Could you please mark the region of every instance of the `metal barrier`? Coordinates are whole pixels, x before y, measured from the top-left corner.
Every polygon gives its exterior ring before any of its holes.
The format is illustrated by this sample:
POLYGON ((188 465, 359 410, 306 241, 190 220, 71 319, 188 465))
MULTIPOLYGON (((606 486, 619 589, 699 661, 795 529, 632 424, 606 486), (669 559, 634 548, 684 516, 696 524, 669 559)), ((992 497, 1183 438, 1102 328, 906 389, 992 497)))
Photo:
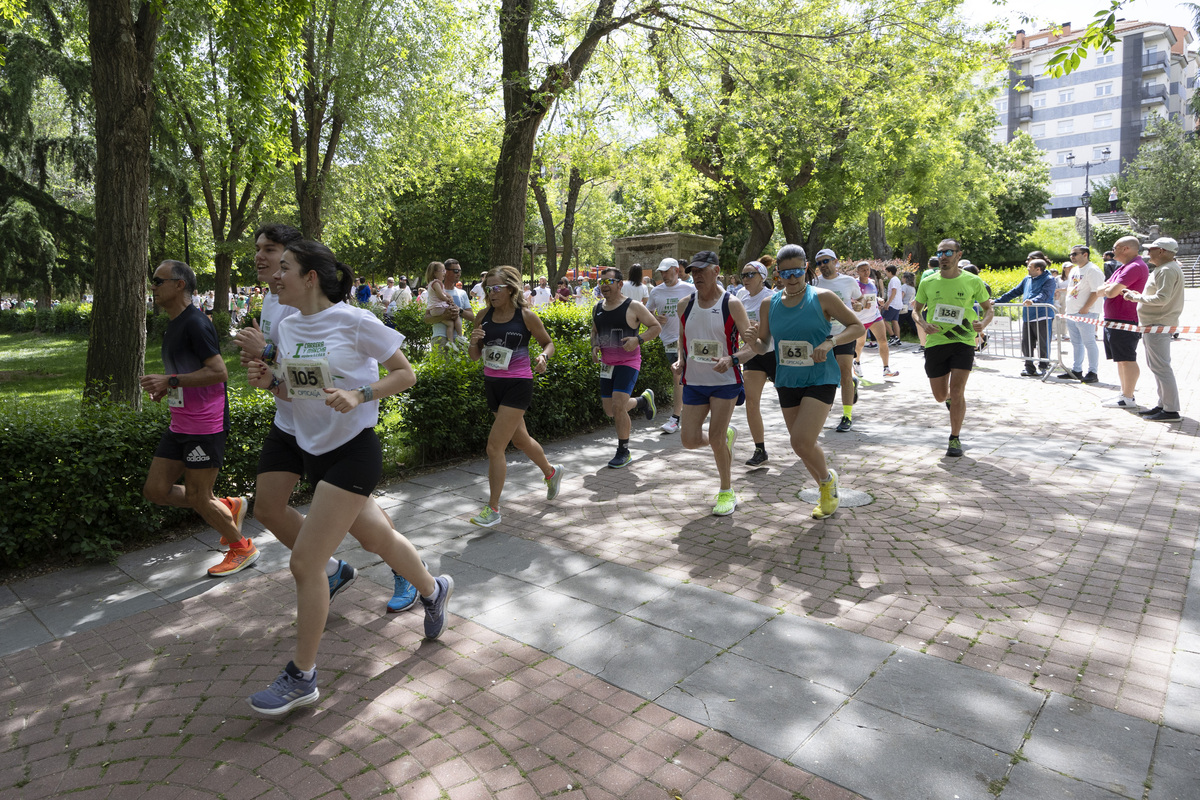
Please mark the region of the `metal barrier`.
POLYGON ((981 349, 982 354, 1037 363, 1052 362, 1041 378, 1045 382, 1057 369, 1064 368, 1063 353, 1063 343, 1066 336, 1065 324, 1059 317, 1059 313, 1053 304, 993 303, 994 318, 984 332, 987 336, 986 345, 981 349), (1026 316, 1032 316, 1042 328, 1045 336, 1047 358, 1040 355, 1041 349, 1040 340, 1032 355, 1026 355, 1024 345, 1026 316), (1051 313, 1055 314, 1053 321, 1049 318, 1051 313))

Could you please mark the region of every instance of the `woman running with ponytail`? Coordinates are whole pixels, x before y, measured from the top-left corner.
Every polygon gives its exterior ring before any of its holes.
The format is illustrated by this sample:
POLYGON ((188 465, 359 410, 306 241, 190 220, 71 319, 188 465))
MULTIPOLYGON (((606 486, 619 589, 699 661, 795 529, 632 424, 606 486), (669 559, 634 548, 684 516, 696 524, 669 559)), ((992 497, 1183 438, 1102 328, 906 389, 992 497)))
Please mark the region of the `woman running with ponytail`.
POLYGON ((272 391, 279 399, 291 401, 298 443, 303 455, 305 475, 314 489, 313 501, 292 549, 290 565, 297 586, 297 640, 293 659, 271 686, 248 699, 258 712, 274 717, 318 700, 316 656, 326 622, 330 597, 325 566, 348 530, 369 552, 377 554, 397 573, 415 585, 425 609, 424 636, 435 640, 444 630, 447 603, 454 588, 450 576, 432 577, 409 541, 394 530, 390 520, 370 497, 382 474, 382 452, 374 427, 378 420, 378 400, 402 392, 415 384, 415 374, 400 348, 405 337, 382 324, 373 314, 341 301, 349 299, 355 276, 325 245, 308 240, 288 243, 276 275, 278 301, 300 311, 279 323, 277 339, 283 375, 276 376, 261 359, 247 366, 250 385, 272 391), (388 372, 379 379, 379 364, 388 372))

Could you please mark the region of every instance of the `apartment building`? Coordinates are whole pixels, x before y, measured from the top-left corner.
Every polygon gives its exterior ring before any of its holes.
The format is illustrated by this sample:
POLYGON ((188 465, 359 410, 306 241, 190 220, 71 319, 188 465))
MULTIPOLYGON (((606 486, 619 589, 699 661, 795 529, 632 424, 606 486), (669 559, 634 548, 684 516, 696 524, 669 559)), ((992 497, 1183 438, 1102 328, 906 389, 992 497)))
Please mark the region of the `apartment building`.
POLYGON ((1197 54, 1188 51, 1194 38, 1186 28, 1161 23, 1120 20, 1116 24, 1117 45, 1111 53, 1091 52, 1075 71, 1059 79, 1045 75, 1046 64, 1058 48, 1083 35, 1066 22, 1060 31, 1044 30, 1029 34, 1018 30, 1011 43, 1008 87, 995 102, 998 118, 994 135, 997 141, 1009 141, 1018 130, 1028 133, 1044 152, 1051 171, 1051 199, 1047 211, 1051 216, 1070 216, 1081 205, 1080 196, 1085 190, 1085 170, 1080 168, 1088 161, 1094 164, 1089 171, 1092 180, 1124 170, 1150 132, 1148 123, 1156 115, 1180 122, 1188 132, 1196 128, 1196 118, 1186 109, 1197 75, 1197 54))

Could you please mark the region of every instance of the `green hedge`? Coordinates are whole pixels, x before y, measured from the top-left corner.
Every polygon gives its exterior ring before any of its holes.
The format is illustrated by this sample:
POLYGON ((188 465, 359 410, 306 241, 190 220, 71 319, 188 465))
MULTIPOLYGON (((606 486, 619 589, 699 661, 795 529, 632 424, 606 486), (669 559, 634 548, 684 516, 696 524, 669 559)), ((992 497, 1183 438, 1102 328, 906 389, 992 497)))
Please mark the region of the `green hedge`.
MULTIPOLYGON (((193 512, 156 506, 143 500, 141 491, 156 446, 169 421, 167 406, 151 403, 140 413, 115 404, 86 407, 77 415, 61 415, 29 403, 6 405, 0 427, 0 450, 9 456, 0 463, 0 479, 10 499, 0 520, 0 561, 6 566, 19 566, 57 555, 102 559, 114 557, 125 539, 144 537, 167 524, 186 518, 193 512)), ((219 495, 245 494, 253 489, 259 451, 274 412, 270 397, 263 393, 243 398, 231 394, 231 429, 216 490, 219 495)))
MULTIPOLYGON (((19 567, 57 557, 112 559, 126 543, 146 541, 159 529, 196 518, 193 511, 157 507, 142 499, 141 492, 156 444, 169 423, 167 407, 149 402, 141 413, 119 406, 101 405, 66 414, 35 403, 5 403, 0 409, 0 483, 11 498, 0 521, 0 567, 19 567)), ((484 398, 482 365, 456 353, 431 353, 413 363, 418 377, 416 386, 398 397, 384 399, 378 431, 384 447, 386 472, 441 462, 455 457, 483 455, 492 420, 484 398)), ((525 417, 533 436, 546 441, 609 424, 602 410, 598 388, 598 367, 591 359, 589 310, 558 303, 542 310, 557 347, 546 374, 536 376, 532 407, 525 417)), ((243 395, 230 391, 232 424, 216 489, 218 495, 252 494, 258 456, 275 410, 270 395, 260 392, 243 395)), ((651 387, 665 405, 673 383, 662 345, 656 340, 643 346, 643 367, 635 393, 651 387)), ((424 311, 418 306, 397 321, 413 331, 407 344, 428 342, 428 334, 415 327, 424 311)), ((235 372, 230 381, 244 381, 244 372, 235 372)))

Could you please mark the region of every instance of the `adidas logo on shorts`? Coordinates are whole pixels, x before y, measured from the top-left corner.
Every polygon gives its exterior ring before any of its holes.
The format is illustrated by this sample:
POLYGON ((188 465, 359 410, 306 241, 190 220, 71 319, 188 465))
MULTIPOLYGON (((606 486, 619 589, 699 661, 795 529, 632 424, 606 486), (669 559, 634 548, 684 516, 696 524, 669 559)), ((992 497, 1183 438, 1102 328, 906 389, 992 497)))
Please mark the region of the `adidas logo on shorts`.
POLYGON ((197 446, 187 455, 186 460, 193 463, 198 462, 202 462, 210 460, 209 457, 201 447, 197 446))

